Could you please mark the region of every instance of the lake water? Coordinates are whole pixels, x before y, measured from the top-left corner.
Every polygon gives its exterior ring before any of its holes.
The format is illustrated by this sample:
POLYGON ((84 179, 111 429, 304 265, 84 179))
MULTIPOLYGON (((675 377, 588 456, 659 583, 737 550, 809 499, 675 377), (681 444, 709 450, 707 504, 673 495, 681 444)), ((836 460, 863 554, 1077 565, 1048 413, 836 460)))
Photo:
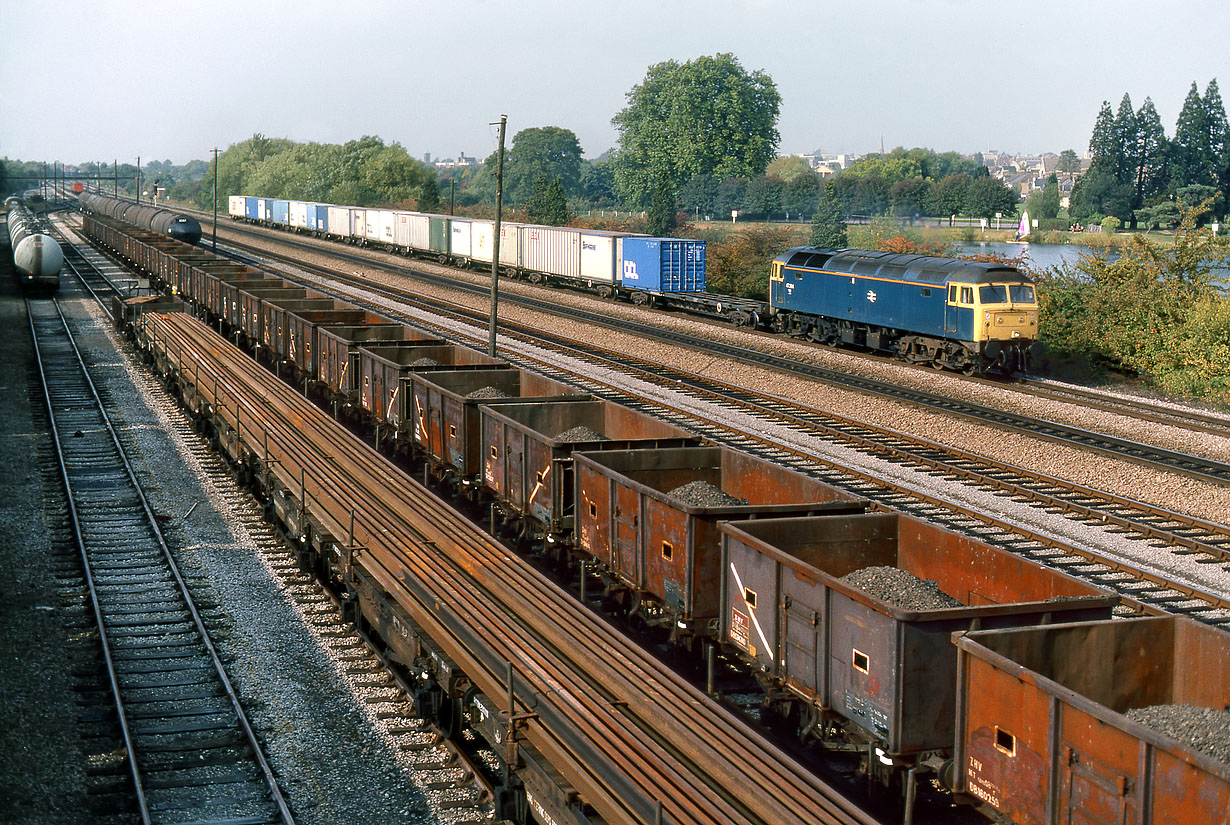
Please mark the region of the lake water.
MULTIPOLYGON (((1018 244, 999 242, 981 242, 977 243, 962 243, 958 245, 961 250, 972 253, 987 254, 1011 258, 1027 254, 1032 269, 1047 269, 1065 263, 1073 265, 1077 263, 1081 255, 1096 252, 1092 248, 1080 245, 1064 244, 1046 244, 1032 243, 1018 244)), ((1215 270, 1225 289, 1230 285, 1230 269, 1221 269, 1215 270)))

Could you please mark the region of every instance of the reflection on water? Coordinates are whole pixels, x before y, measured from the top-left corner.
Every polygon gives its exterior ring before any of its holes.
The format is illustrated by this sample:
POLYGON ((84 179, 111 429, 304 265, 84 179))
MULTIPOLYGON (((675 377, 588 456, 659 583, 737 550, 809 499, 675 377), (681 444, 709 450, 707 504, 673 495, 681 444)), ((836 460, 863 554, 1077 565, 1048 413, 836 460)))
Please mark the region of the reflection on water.
MULTIPOLYGON (((1067 244, 1057 244, 988 242, 958 243, 960 250, 972 253, 995 255, 1010 258, 1024 255, 1028 257, 1030 268, 1046 270, 1064 263, 1075 265, 1082 254, 1090 254, 1100 251, 1087 246, 1067 244)), ((1215 270, 1224 288, 1230 288, 1230 269, 1222 268, 1215 270)), ((1111 258, 1115 258, 1115 253, 1111 251, 1111 258)))

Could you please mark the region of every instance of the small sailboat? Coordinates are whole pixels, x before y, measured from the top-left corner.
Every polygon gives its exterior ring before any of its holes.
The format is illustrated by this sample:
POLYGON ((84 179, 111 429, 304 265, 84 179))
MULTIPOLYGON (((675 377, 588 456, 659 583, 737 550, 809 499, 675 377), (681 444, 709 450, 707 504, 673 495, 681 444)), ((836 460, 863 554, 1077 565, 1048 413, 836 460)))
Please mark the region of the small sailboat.
POLYGON ((1027 211, 1023 211, 1019 225, 1013 243, 1027 243, 1027 238, 1031 231, 1029 215, 1027 211))

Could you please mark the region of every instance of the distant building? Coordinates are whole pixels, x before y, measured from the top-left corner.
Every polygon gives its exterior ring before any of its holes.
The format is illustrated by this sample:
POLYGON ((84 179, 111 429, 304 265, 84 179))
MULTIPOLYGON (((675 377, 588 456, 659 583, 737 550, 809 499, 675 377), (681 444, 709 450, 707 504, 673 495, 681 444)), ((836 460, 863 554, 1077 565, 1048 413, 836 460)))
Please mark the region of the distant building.
POLYGON ((481 161, 478 158, 467 156, 461 151, 456 159, 450 158, 438 159, 432 165, 438 169, 447 169, 471 167, 481 165, 481 161))

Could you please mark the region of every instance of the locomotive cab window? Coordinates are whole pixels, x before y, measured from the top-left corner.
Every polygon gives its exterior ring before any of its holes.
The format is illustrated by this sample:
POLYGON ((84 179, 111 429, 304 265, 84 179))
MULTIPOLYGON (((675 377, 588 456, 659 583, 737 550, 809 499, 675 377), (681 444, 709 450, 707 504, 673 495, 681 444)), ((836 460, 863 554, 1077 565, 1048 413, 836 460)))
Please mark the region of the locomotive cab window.
POLYGON ((979 301, 983 304, 1002 304, 1008 302, 1008 293, 1006 285, 985 285, 979 287, 979 301))
POLYGON ((960 289, 960 303, 965 304, 974 304, 974 292, 973 287, 967 286, 962 286, 960 289))
POLYGON ((921 297, 929 297, 933 294, 931 288, 925 287, 921 289, 921 297))

